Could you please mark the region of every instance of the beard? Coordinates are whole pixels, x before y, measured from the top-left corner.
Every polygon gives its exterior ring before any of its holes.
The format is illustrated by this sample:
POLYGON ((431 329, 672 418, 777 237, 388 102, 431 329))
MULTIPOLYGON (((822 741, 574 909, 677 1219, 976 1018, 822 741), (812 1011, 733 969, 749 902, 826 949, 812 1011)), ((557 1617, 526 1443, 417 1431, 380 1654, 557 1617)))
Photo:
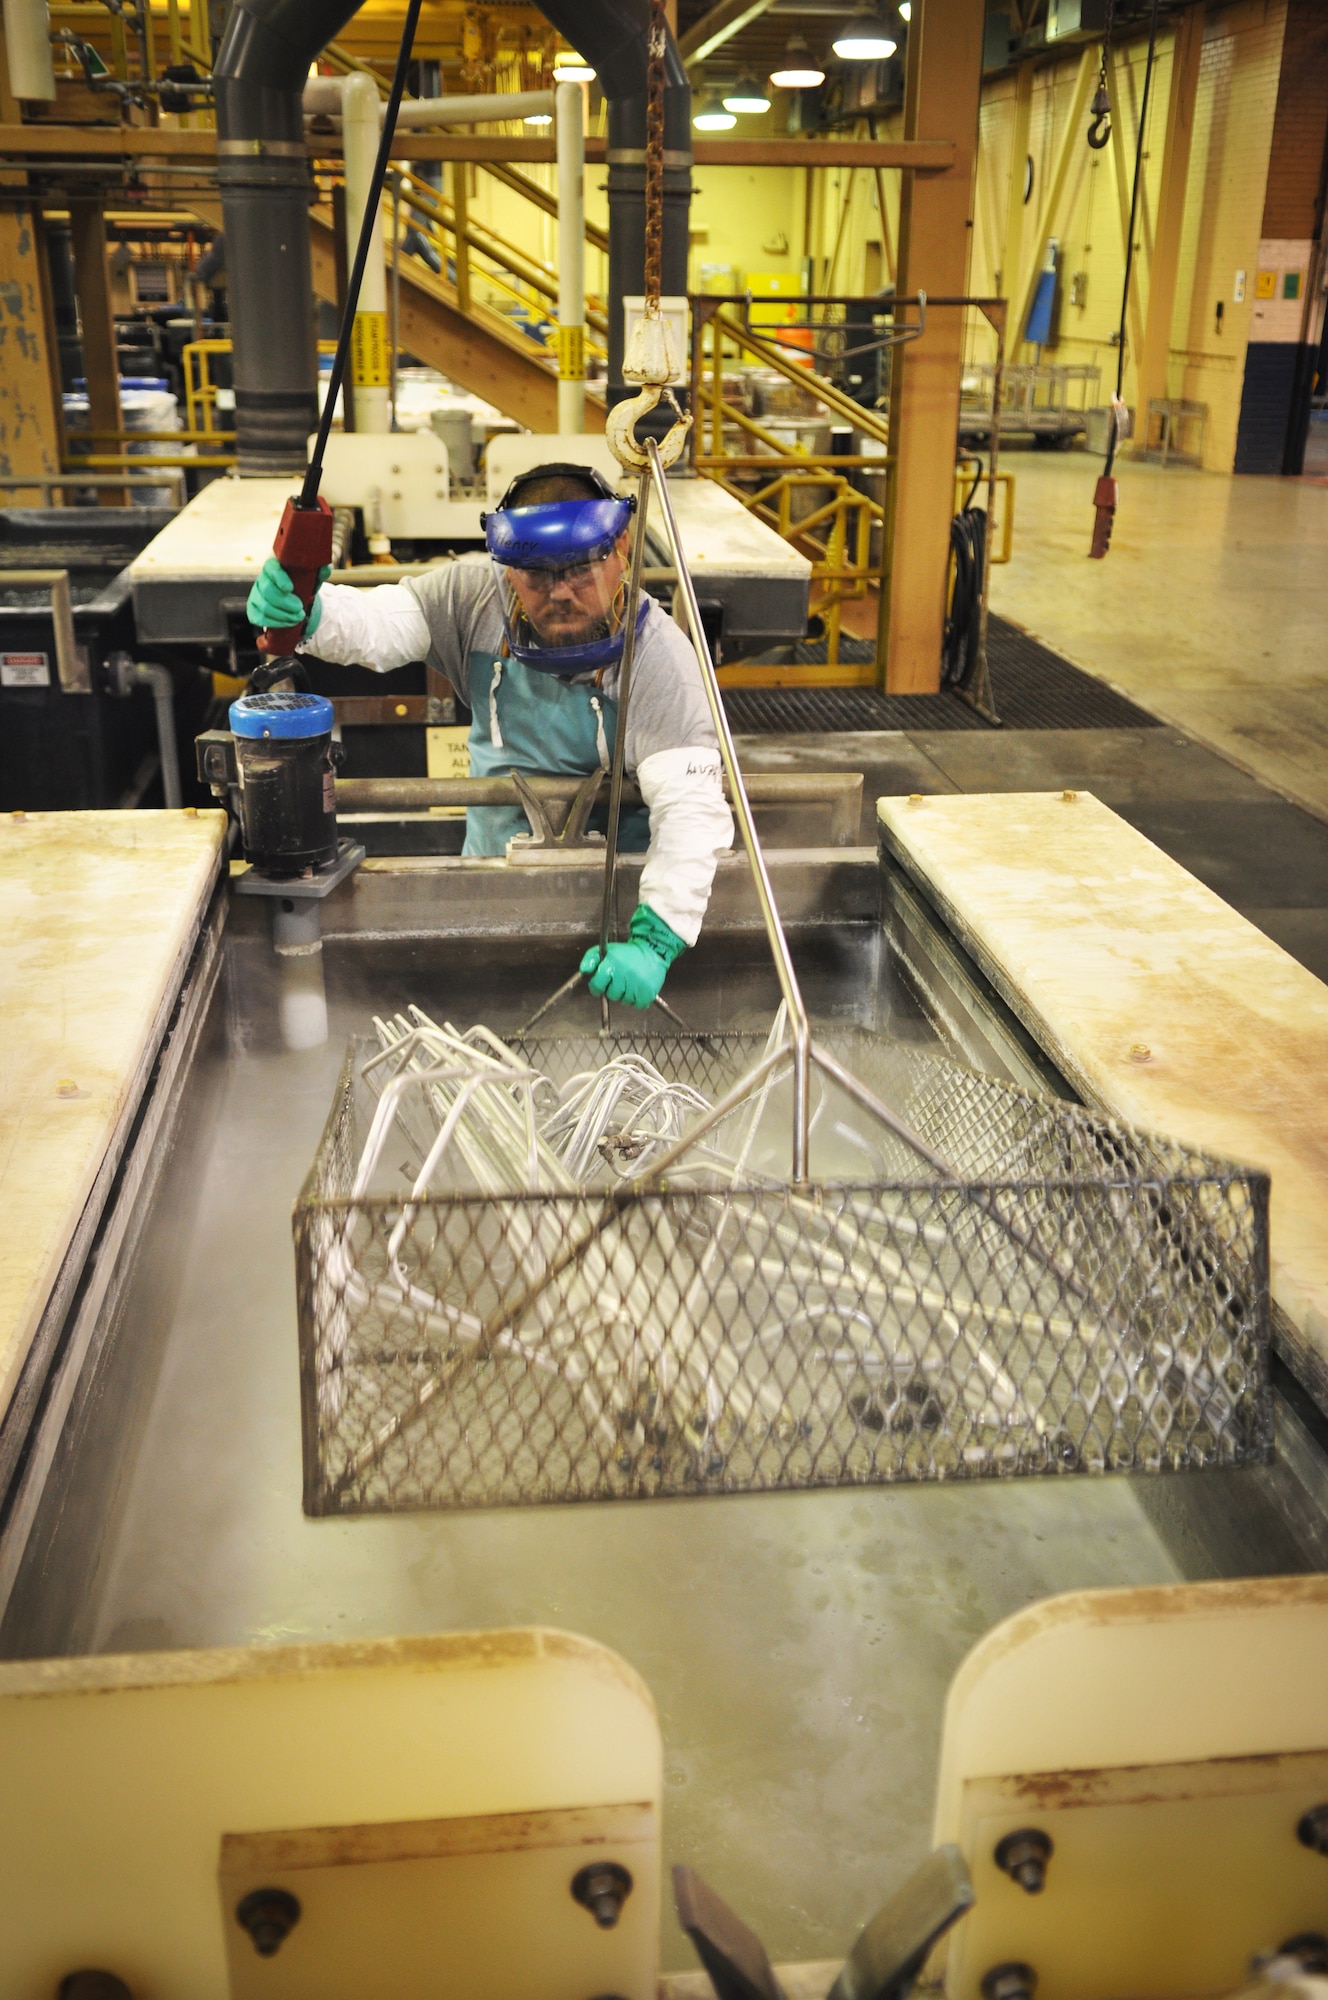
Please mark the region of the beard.
POLYGON ((589 644, 610 637, 616 628, 614 619, 609 614, 581 612, 569 606, 565 614, 546 615, 537 623, 528 613, 522 612, 522 622, 537 642, 552 646, 589 644))

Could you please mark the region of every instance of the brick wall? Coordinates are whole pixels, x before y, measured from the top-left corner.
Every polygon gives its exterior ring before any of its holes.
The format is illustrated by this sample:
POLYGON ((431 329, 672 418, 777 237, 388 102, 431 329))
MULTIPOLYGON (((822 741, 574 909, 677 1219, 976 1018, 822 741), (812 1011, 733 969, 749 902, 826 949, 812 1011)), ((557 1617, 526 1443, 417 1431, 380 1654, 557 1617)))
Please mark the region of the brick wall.
POLYGON ((1326 140, 1328 136, 1328 9, 1321 0, 1288 0, 1274 124, 1265 193, 1260 261, 1276 287, 1274 308, 1255 308, 1246 355, 1234 468, 1238 473, 1299 473, 1303 454, 1309 379, 1314 365, 1309 343, 1313 333, 1312 298, 1317 271, 1312 241, 1321 233, 1326 140), (1285 270, 1299 270, 1300 298, 1290 302, 1283 289, 1285 270))
POLYGON ((1280 74, 1286 7, 1257 0, 1237 0, 1237 4, 1208 10, 1201 62, 1172 331, 1170 393, 1207 405, 1208 414, 1203 463, 1209 469, 1230 472, 1234 464, 1280 74))
POLYGON ((1323 0, 1289 0, 1262 229, 1263 238, 1299 239, 1317 236, 1328 128, 1328 9, 1323 0))

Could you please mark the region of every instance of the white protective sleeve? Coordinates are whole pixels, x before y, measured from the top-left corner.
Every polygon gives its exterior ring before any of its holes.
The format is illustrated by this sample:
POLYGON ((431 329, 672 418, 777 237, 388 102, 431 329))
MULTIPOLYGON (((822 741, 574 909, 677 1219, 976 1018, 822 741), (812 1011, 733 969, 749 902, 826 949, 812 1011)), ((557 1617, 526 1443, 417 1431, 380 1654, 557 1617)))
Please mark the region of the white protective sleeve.
POLYGON ((660 750, 642 760, 635 775, 650 814, 651 836, 638 896, 691 947, 697 940, 708 902, 718 858, 733 842, 733 818, 723 794, 719 751, 711 746, 660 750))
POLYGON ((338 664, 358 664, 382 673, 426 658, 430 648, 430 632, 416 594, 399 583, 363 589, 346 585, 324 584, 318 594, 322 612, 314 632, 297 650, 310 652, 314 657, 338 664))

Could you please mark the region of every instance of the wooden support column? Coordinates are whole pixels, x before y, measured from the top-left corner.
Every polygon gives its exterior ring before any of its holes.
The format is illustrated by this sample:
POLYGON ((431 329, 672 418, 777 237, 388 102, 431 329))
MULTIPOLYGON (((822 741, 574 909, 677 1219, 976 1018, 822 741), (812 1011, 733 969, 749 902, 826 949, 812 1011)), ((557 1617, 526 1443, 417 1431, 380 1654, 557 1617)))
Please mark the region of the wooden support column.
MULTIPOLYGON (((59 476, 62 438, 61 412, 57 394, 58 365, 46 272, 42 267, 44 251, 34 206, 8 192, 0 206, 0 472, 9 477, 59 476)), ((0 504, 26 506, 50 505, 52 496, 41 489, 0 491, 0 504)))
MULTIPOLYGON (((878 673, 883 663, 890 692, 935 692, 939 688, 964 336, 964 314, 956 308, 929 311, 926 336, 895 350, 890 410, 890 473, 887 492, 886 559, 878 622, 878 673)), ((952 139, 956 149, 954 167, 935 175, 901 174, 897 294, 959 295, 966 291, 972 229, 985 0, 915 0, 909 32, 904 137, 952 139)))
POLYGON ((1157 220, 1154 236, 1143 336, 1136 379, 1137 410, 1135 455, 1141 455, 1147 446, 1149 400, 1167 397, 1169 362, 1182 229, 1204 32, 1204 5, 1190 6, 1179 20, 1173 51, 1157 220))
MULTIPOLYGON (((123 427, 103 202, 98 198, 77 197, 69 200, 72 242, 90 429, 100 432, 120 431, 123 427)), ((101 495, 104 505, 124 504, 129 498, 128 491, 109 488, 101 495)))
MULTIPOLYGON (((27 173, 4 171, 0 173, 0 405, 0 473, 10 477, 59 476, 63 434, 59 387, 58 353, 38 205, 27 200, 27 173)), ((17 122, 20 107, 11 93, 4 39, 0 29, 0 117, 17 122)), ((37 506, 48 504, 54 495, 39 489, 0 489, 0 506, 37 506)))

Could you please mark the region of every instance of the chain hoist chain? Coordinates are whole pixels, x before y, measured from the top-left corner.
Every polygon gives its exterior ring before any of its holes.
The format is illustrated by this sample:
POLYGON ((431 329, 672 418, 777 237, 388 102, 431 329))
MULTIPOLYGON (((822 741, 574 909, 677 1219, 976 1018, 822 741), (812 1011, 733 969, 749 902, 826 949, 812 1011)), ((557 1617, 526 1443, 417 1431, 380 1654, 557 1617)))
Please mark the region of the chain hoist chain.
POLYGON ((665 57, 668 33, 665 0, 650 0, 647 86, 645 207, 646 211, 644 292, 647 313, 657 312, 661 286, 663 187, 665 115, 665 57))

